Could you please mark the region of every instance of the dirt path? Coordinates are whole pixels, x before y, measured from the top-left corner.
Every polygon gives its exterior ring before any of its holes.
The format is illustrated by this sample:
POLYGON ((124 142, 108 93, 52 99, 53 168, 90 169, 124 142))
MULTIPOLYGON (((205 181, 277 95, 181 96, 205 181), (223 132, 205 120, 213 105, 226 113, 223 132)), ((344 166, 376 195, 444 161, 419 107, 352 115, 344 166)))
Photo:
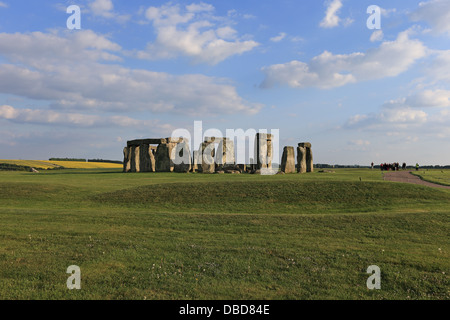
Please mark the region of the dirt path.
POLYGON ((398 182, 409 183, 427 186, 429 187, 438 188, 450 189, 450 186, 445 186, 425 181, 414 175, 409 171, 399 171, 395 172, 387 171, 388 172, 384 172, 384 180, 389 181, 398 182))

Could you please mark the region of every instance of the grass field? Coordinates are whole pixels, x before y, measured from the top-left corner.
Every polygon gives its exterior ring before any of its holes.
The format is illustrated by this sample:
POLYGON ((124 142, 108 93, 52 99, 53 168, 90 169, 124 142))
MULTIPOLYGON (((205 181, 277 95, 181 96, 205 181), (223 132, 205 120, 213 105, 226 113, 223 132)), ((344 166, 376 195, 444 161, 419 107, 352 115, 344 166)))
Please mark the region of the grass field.
POLYGON ((361 169, 344 169, 331 173, 322 173, 268 176, 246 175, 156 174, 122 174, 116 169, 61 170, 35 174, 23 172, 0 172, 0 299, 323 299, 449 299, 450 245, 450 191, 383 181, 380 172, 361 169), (66 268, 71 265, 79 265, 82 275, 82 290, 68 290, 66 268), (381 268, 381 290, 368 290, 365 283, 370 275, 365 271, 373 264, 381 268))
POLYGON ((0 160, 0 163, 17 165, 20 166, 32 167, 38 169, 53 169, 57 168, 62 167, 69 169, 116 169, 124 167, 120 164, 109 163, 93 162, 88 162, 66 161, 55 161, 33 160, 0 160))
POLYGON ((417 171, 412 172, 416 175, 422 178, 423 180, 440 184, 450 186, 450 170, 442 170, 438 169, 428 170, 423 170, 423 169, 416 172, 417 171))

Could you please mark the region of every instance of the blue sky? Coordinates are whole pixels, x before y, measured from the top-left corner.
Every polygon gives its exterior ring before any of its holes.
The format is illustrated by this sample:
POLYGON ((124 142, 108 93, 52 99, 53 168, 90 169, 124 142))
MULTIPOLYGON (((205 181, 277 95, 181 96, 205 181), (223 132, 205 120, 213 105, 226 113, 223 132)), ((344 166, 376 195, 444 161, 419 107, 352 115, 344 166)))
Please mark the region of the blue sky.
POLYGON ((48 1, 0 0, 0 159, 47 159, 51 157, 75 157, 120 159, 127 140, 168 136, 177 128, 193 129, 194 121, 203 121, 203 129, 216 128, 225 133, 226 129, 280 129, 280 147, 308 141, 313 144, 315 163, 368 165, 372 162, 399 162, 450 165, 450 0, 408 1, 372 1, 350 0, 304 1, 139 1, 108 0, 48 1), (77 4, 81 9, 81 30, 68 30, 66 8, 77 4), (377 5, 381 10, 381 30, 372 30, 367 27, 369 5, 377 5))

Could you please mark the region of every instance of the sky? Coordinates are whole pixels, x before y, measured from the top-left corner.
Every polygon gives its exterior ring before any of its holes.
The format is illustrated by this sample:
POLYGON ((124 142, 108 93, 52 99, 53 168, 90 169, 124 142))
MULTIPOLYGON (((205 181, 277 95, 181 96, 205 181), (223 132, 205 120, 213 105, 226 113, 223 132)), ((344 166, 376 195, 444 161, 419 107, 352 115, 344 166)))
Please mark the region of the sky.
POLYGON ((97 158, 119 160, 123 158, 122 150, 128 140, 169 137, 175 129, 194 130, 194 121, 202 121, 203 130, 217 129, 224 133, 229 129, 280 130, 280 147, 312 142, 315 163, 368 165, 372 162, 405 162, 409 164, 450 165, 450 0, 369 0, 284 0, 196 1, 92 0, 58 1, 0 0, 0 159, 46 159, 53 157, 97 158), (68 28, 75 12, 66 9, 73 4, 80 8, 80 28, 68 28), (375 11, 368 10, 371 5, 379 8, 379 20, 375 11))

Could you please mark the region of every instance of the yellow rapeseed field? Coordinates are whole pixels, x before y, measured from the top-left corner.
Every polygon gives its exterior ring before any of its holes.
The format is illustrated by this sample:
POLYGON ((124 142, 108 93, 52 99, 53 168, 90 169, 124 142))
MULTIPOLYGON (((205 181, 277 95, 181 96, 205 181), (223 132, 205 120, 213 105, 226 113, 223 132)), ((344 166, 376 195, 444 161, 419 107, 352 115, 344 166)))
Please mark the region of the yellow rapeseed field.
POLYGON ((38 169, 51 169, 59 167, 63 167, 69 169, 103 169, 122 168, 121 164, 108 163, 94 162, 84 162, 62 161, 53 161, 31 160, 0 160, 0 163, 11 164, 22 166, 32 167, 38 169))
POLYGON ((43 161, 49 165, 53 165, 62 166, 66 168, 73 169, 105 169, 118 168, 122 168, 124 167, 120 164, 109 163, 93 162, 85 162, 65 161, 43 161))

